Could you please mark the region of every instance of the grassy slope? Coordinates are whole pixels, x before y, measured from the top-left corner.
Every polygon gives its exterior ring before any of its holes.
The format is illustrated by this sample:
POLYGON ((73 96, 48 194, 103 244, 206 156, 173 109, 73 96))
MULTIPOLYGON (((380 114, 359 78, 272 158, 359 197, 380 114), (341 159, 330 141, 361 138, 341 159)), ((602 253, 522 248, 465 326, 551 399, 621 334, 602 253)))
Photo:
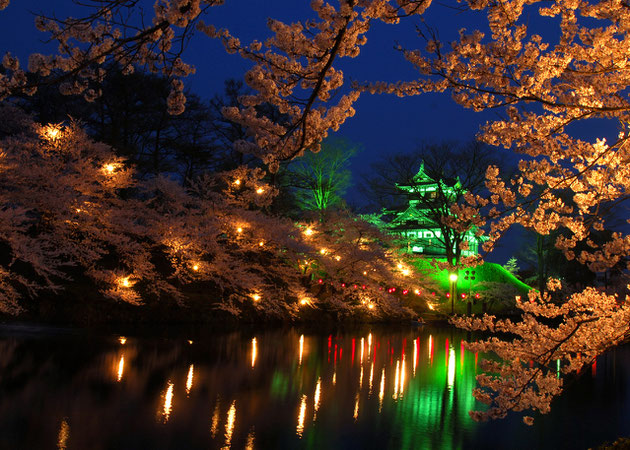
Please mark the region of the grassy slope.
MULTIPOLYGON (((483 288, 477 285, 482 282, 495 282, 511 284, 520 292, 525 295, 531 288, 502 267, 499 264, 486 262, 480 266, 466 270, 475 271, 475 280, 465 280, 465 270, 460 270, 458 275, 457 288, 458 293, 468 293, 470 289, 471 297, 476 293, 483 293, 483 288)), ((449 289, 448 270, 439 271, 431 266, 431 260, 424 258, 418 258, 415 265, 419 269, 435 280, 443 292, 436 292, 434 304, 437 310, 444 312, 450 312, 450 301, 445 296, 449 289)), ((466 312, 466 302, 459 299, 455 302, 455 312, 461 314, 466 312)), ((477 313, 481 312, 481 304, 477 303, 473 308, 473 312, 477 313)))
MULTIPOLYGON (((466 270, 475 271, 475 280, 465 280, 465 270, 460 270, 458 275, 457 288, 459 292, 467 292, 470 287, 471 293, 476 291, 478 283, 485 282, 498 282, 512 284, 521 292, 525 294, 532 288, 519 280, 512 274, 498 264, 486 262, 480 266, 466 270)), ((429 259, 421 258, 417 259, 416 267, 424 272, 436 280, 444 291, 448 291, 449 287, 448 274, 447 270, 439 271, 431 266, 429 259)))

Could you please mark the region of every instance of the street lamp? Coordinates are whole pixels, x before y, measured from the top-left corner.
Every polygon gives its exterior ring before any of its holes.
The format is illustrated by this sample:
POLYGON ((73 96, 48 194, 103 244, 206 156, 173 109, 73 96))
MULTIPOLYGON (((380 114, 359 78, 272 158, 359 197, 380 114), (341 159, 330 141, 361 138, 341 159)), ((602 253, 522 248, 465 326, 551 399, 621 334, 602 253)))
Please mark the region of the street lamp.
POLYGON ((457 293, 456 292, 456 284, 458 277, 457 273, 454 273, 454 272, 449 274, 449 294, 451 301, 451 314, 454 314, 454 299, 457 293))

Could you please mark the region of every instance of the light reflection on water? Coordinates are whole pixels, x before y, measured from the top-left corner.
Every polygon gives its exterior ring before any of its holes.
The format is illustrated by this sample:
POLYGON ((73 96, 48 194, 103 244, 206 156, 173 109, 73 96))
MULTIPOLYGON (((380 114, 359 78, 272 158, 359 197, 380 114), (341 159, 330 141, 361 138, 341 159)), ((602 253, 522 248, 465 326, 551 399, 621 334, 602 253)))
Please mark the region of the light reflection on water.
POLYGON ((162 411, 162 415, 165 423, 169 420, 172 409, 173 393, 174 388, 174 384, 169 380, 167 384, 167 388, 164 395, 164 402, 162 411))
POLYGON ((118 366, 117 376, 117 380, 119 383, 122 379, 124 371, 124 355, 121 355, 118 366))
POLYGON ((320 405, 321 385, 321 377, 319 377, 317 381, 317 383, 314 395, 314 402, 313 411, 314 409, 313 418, 313 423, 316 419, 317 412, 318 410, 320 405))
POLYGON ((58 438, 57 446, 58 450, 67 450, 67 442, 69 437, 70 429, 66 418, 64 418, 61 423, 58 438))
POLYGON ((216 436, 218 429, 219 426, 220 402, 217 400, 212 416, 211 427, 211 437, 214 439, 216 436))
POLYGON ((234 400, 231 405, 228 411, 226 423, 225 428, 225 444, 222 448, 230 448, 232 441, 232 437, 234 430, 236 418, 236 400, 234 400))
POLYGON ((306 410, 306 405, 307 397, 304 393, 304 395, 302 395, 300 407, 299 409, 298 420, 296 431, 297 435, 301 438, 303 434, 304 430, 304 425, 306 410))
POLYGON ((191 364, 188 372, 186 384, 186 390, 187 396, 189 395, 192 388, 193 383, 194 371, 194 366, 195 365, 191 364))
POLYGON ((27 336, 4 332, 0 337, 0 448, 216 448, 577 448, 594 446, 630 432, 630 385, 630 348, 621 348, 603 357, 555 403, 550 417, 539 417, 532 428, 523 425, 518 417, 492 424, 475 424, 467 413, 477 406, 471 395, 480 356, 464 349, 465 334, 456 329, 423 328, 382 329, 326 334, 281 330, 261 332, 232 332, 208 336, 159 338, 52 334, 44 328, 27 336), (559 425, 569 415, 575 426, 565 433, 559 425), (617 421, 606 420, 606 412, 615 410, 617 421), (577 423, 582 420, 590 425, 580 427, 577 423))

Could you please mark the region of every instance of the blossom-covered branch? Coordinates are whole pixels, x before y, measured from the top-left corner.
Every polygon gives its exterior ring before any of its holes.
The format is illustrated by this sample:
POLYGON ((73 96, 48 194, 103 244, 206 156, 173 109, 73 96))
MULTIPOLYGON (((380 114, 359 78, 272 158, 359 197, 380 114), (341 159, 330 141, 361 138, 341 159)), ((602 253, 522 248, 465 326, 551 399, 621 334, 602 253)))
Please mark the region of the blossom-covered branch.
POLYGON ((343 91, 345 83, 343 72, 335 67, 336 60, 346 57, 357 57, 367 40, 366 34, 373 20, 381 20, 387 23, 397 23, 401 17, 413 14, 422 14, 431 2, 427 0, 399 0, 395 5, 390 0, 342 0, 337 8, 321 0, 315 0, 310 3, 318 19, 286 24, 276 20, 269 20, 268 25, 274 35, 263 43, 258 41, 246 46, 226 30, 218 30, 210 26, 200 26, 209 36, 221 38, 228 52, 236 52, 255 63, 245 77, 247 84, 257 92, 243 98, 244 108, 226 108, 223 113, 230 119, 247 127, 255 138, 255 143, 242 141, 239 147, 241 151, 259 156, 274 172, 278 169, 280 161, 291 159, 302 154, 306 150, 319 151, 321 140, 327 136, 330 130, 337 130, 344 121, 355 114, 353 106, 359 96, 359 91, 352 89, 343 91), (285 117, 281 123, 274 122, 258 113, 257 107, 265 103, 273 105, 285 117), (334 104, 330 104, 339 93, 339 100, 334 104))
POLYGON ((28 63, 28 71, 46 78, 42 80, 27 77, 27 73, 20 67, 19 61, 8 53, 4 56, 3 65, 8 72, 0 77, 0 98, 19 93, 33 93, 41 83, 58 85, 63 94, 81 94, 89 101, 93 101, 100 94, 98 85, 105 75, 105 63, 110 60, 120 65, 125 73, 131 73, 138 67, 143 67, 154 73, 160 73, 173 79, 171 94, 168 99, 169 111, 173 114, 183 113, 185 101, 181 79, 194 72, 194 67, 180 59, 186 44, 191 37, 200 18, 210 7, 221 4, 223 0, 167 0, 154 3, 152 18, 144 16, 138 0, 89 0, 79 4, 93 11, 82 18, 59 18, 39 16, 35 19, 38 30, 51 34, 49 40, 58 42, 58 53, 54 55, 31 54, 28 63))
MULTIPOLYGON (((494 337, 468 344, 472 351, 494 355, 491 359, 484 361, 484 373, 476 378, 481 387, 474 391, 475 398, 490 406, 487 410, 470 412, 475 420, 504 417, 511 410, 548 412, 552 400, 561 392, 563 383, 561 374, 576 373, 593 361, 596 356, 628 337, 628 324, 630 320, 630 306, 625 302, 621 304, 616 296, 605 294, 593 288, 588 288, 582 292, 573 294, 560 305, 553 302, 549 293, 542 295, 532 290, 526 302, 516 301, 523 314, 521 320, 515 323, 508 319, 499 320, 491 316, 480 318, 459 318, 452 320, 456 325, 471 330, 487 330, 493 333, 505 333, 516 337, 507 341, 494 337)), ((550 291, 556 290, 561 285, 556 281, 551 281, 550 291)), ((531 422, 531 417, 527 417, 526 422, 531 422)))

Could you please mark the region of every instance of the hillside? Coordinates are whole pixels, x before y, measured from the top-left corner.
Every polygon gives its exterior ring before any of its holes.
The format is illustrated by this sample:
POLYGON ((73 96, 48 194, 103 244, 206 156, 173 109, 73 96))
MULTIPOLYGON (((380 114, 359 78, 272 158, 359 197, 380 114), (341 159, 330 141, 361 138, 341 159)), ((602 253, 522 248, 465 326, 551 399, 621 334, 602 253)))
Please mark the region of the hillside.
MULTIPOLYGON (((504 283, 514 288, 515 292, 525 296, 532 288, 518 279, 499 264, 487 262, 473 269, 460 270, 458 274, 457 288, 458 298, 455 304, 455 312, 460 313, 464 313, 466 308, 466 302, 462 300, 461 295, 465 294, 474 300, 478 293, 481 299, 484 299, 484 293, 488 288, 487 284, 485 286, 481 283, 504 283), (474 279, 465 279, 466 275, 467 270, 470 276, 472 271, 474 271, 474 279)), ((415 266, 437 282, 442 292, 436 292, 434 297, 435 301, 433 304, 437 311, 444 312, 450 312, 451 303, 447 296, 449 289, 448 270, 439 270, 431 266, 431 259, 420 257, 417 258, 415 266)), ((481 312, 483 303, 475 301, 473 305, 473 312, 481 312)), ((504 304, 498 308, 502 309, 508 305, 504 304)))

